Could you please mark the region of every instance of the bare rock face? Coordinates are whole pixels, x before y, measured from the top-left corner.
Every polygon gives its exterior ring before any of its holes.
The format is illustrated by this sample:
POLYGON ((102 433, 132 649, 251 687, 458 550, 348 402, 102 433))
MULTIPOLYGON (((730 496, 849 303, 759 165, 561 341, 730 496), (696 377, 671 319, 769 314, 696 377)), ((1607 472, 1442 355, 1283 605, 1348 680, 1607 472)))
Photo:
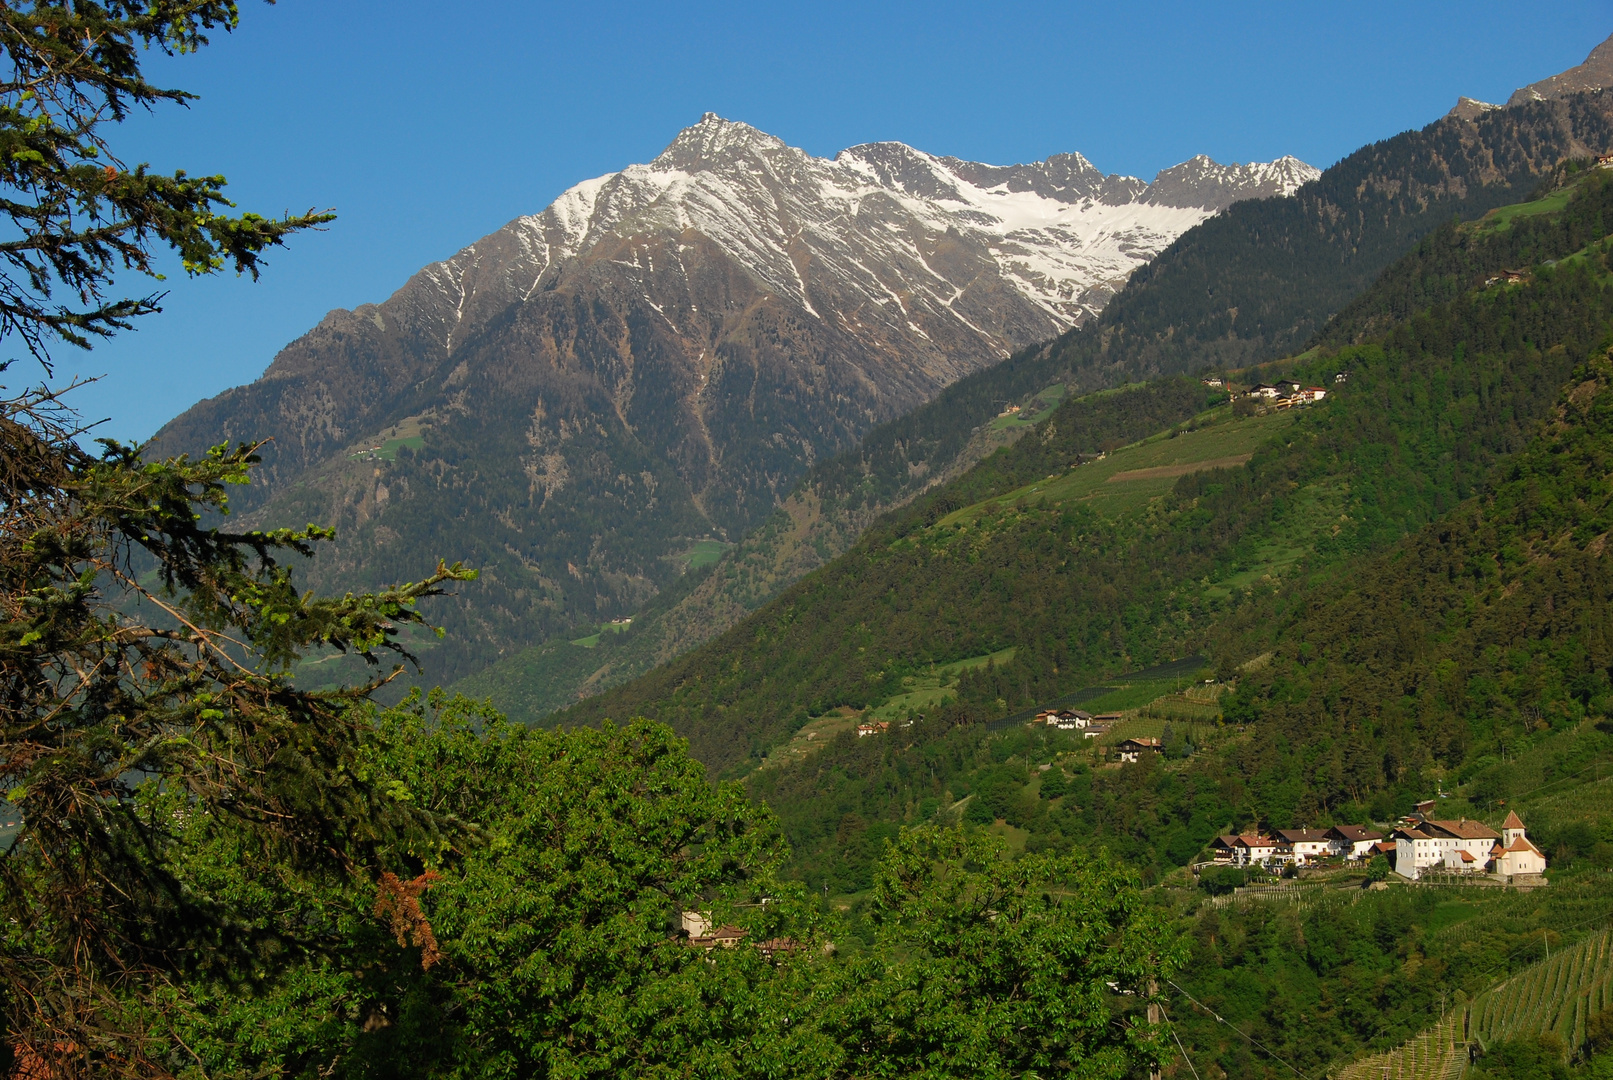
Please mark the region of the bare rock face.
POLYGON ((1459 96, 1457 104, 1445 115, 1468 121, 1474 121, 1489 112, 1502 108, 1503 106, 1484 102, 1467 96, 1459 96))
POLYGON ((1571 94, 1613 86, 1613 35, 1591 51, 1584 63, 1515 91, 1507 101, 1508 106, 1560 97, 1571 94))
POLYGON ((954 380, 1087 319, 1140 267, 1183 232, 1238 199, 1287 195, 1319 174, 1291 157, 1265 165, 1222 166, 1201 157, 1160 173, 1153 183, 1101 173, 1077 153, 1006 168, 932 156, 898 143, 866 144, 820 160, 752 127, 707 114, 653 161, 576 185, 539 214, 519 218, 443 262, 422 269, 384 303, 334 312, 279 354, 260 380, 196 405, 158 435, 163 452, 197 451, 219 441, 271 437, 260 484, 245 492, 240 508, 260 522, 332 521, 344 538, 312 576, 362 585, 418 573, 440 555, 485 568, 445 618, 460 644, 439 651, 432 678, 448 678, 509 647, 633 609, 682 572, 680 554, 699 538, 733 539, 770 513, 813 460, 847 446, 874 424, 917 406, 954 380))
POLYGON ((1470 121, 1498 108, 1515 106, 1613 86, 1613 35, 1592 50, 1584 63, 1514 91, 1503 107, 1464 96, 1459 97, 1457 103, 1446 115, 1470 121))

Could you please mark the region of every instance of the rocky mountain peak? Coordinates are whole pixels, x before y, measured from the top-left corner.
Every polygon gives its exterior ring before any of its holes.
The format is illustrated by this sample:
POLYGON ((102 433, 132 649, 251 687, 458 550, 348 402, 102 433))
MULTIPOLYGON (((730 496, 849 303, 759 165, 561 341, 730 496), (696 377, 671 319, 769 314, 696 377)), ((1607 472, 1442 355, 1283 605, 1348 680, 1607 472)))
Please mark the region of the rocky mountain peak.
POLYGON ((971 373, 1088 319, 1151 257, 1233 200, 1287 190, 1298 163, 1222 167, 1200 158, 1147 182, 1103 173, 1076 152, 1008 166, 937 156, 894 141, 857 145, 825 160, 748 125, 706 113, 651 161, 576 184, 553 202, 417 273, 385 302, 336 313, 282 351, 260 381, 198 405, 162 432, 163 446, 191 451, 227 438, 274 436, 274 449, 241 512, 338 523, 347 538, 324 566, 383 567, 428 536, 415 525, 454 530, 450 551, 471 543, 487 573, 478 583, 477 648, 632 610, 674 577, 691 543, 739 536, 776 507, 807 467, 971 373), (389 440, 416 448, 390 460, 389 440))
POLYGON ((1506 105, 1510 106, 1613 86, 1613 35, 1594 48, 1582 64, 1519 89, 1512 94, 1506 105))
POLYGON ((1205 155, 1198 155, 1185 162, 1160 171, 1149 186, 1142 200, 1155 205, 1199 208, 1218 211, 1242 199, 1292 195, 1300 186, 1320 176, 1320 171, 1290 155, 1268 163, 1222 165, 1205 155))
POLYGON ((1613 35, 1593 49, 1582 64, 1518 89, 1508 99, 1505 106, 1496 105, 1462 95, 1446 116, 1473 122, 1487 113, 1502 107, 1511 107, 1583 92, 1613 87, 1613 35))
POLYGON ((649 167, 662 171, 677 170, 691 173, 730 165, 738 158, 784 152, 799 154, 781 140, 742 122, 728 120, 708 111, 699 122, 680 131, 666 149, 651 162, 649 167))
POLYGON ((1504 107, 1465 96, 1459 96, 1457 103, 1447 114, 1448 116, 1470 121, 1476 120, 1487 113, 1504 107))

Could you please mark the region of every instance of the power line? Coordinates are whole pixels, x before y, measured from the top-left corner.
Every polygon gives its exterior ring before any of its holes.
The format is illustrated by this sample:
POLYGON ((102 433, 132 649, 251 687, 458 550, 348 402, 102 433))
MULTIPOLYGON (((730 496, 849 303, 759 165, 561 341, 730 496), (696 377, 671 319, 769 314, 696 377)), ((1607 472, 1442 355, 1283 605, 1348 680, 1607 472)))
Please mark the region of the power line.
MULTIPOLYGON (((1545 782, 1533 788, 1521 792, 1509 794, 1508 799, 1514 802, 1537 792, 1580 776, 1585 772, 1599 769, 1600 757, 1593 759, 1592 763, 1576 771, 1545 782)), ((1607 780, 1594 780, 1593 785, 1608 782, 1607 780)))
POLYGON ((1204 1005, 1173 981, 1167 979, 1168 983, 1196 1006, 1208 1013, 1220 1023, 1228 1027, 1274 1060, 1282 1064, 1301 1080, 1307 1080, 1304 1074, 1283 1058, 1276 1054, 1257 1040, 1226 1020, 1213 1010, 1204 1005))
POLYGON ((1163 1004, 1161 1002, 1160 1009, 1165 1019, 1173 1037, 1184 1060, 1189 1066, 1195 1080, 1199 1079, 1196 1069, 1186 1051, 1173 1024, 1165 1011, 1163 1004))

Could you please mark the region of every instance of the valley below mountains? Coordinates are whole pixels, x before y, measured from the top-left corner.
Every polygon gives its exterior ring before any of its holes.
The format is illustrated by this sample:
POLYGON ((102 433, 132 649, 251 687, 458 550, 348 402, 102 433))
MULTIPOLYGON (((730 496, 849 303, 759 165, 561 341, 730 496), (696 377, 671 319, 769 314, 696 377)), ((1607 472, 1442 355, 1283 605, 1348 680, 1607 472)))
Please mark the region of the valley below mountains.
MULTIPOLYGON (((414 276, 386 302, 336 312, 281 352, 260 380, 197 405, 160 432, 153 453, 201 453, 222 438, 263 443, 263 464, 230 507, 251 528, 330 523, 339 535, 306 564, 226 577, 267 676, 235 665, 213 681, 261 687, 264 700, 331 702, 300 728, 265 719, 245 755, 217 752, 204 740, 239 707, 209 694, 159 714, 136 758, 107 752, 128 711, 111 689, 84 706, 88 745, 120 784, 189 735, 228 774, 207 814, 180 769, 129 804, 169 853, 172 892, 239 913, 246 975, 180 967, 150 1015, 182 1077, 218 1058, 220 1076, 1153 1076, 1175 1080, 1613 1080, 1613 92, 1613 37, 1577 68, 1362 147, 1319 171, 1292 158, 1230 167, 1197 157, 1145 180, 1103 173, 1077 154, 999 167, 874 142, 823 159, 709 113, 650 162, 591 180, 414 276), (286 785, 268 813, 369 800, 394 832, 353 830, 385 873, 306 871, 291 840, 252 841, 235 789, 253 774, 286 785), (395 643, 416 650, 425 670, 396 681, 350 689, 362 660, 395 643), (437 568, 454 593, 353 595, 437 568), (355 734, 352 753, 320 750, 322 731, 355 734)), ((64 505, 120 467, 136 492, 107 513, 151 553, 217 540, 202 516, 243 463, 187 501, 178 528, 144 526, 165 468, 111 446, 64 505)), ((20 784, 17 862, 72 803, 84 824, 58 850, 99 845, 110 805, 72 773, 51 804, 20 784)), ((226 536, 245 553, 324 540, 313 531, 226 536)), ((184 674, 150 662, 105 667, 112 688, 184 674)), ((87 571, 52 592, 24 578, 26 615, 95 581, 87 571)), ((205 643, 164 625, 136 632, 175 650, 205 643)), ((215 601, 166 606, 169 615, 219 620, 215 601)), ((206 923, 185 954, 208 955, 225 936, 206 923)), ((14 546, 30 560, 56 540, 37 530, 14 546)), ((29 622, 8 647, 56 646, 29 622)), ((311 851, 342 842, 333 827, 295 840, 311 851)))
POLYGON ((868 144, 819 160, 749 126, 706 115, 650 163, 576 185, 541 213, 521 219, 417 274, 386 302, 333 313, 279 354, 261 379, 193 407, 158 434, 158 451, 199 453, 217 440, 266 440, 261 478, 235 505, 252 523, 330 522, 341 539, 310 568, 309 583, 377 584, 418 574, 440 555, 479 567, 482 576, 436 614, 450 632, 442 647, 426 640, 432 681, 460 678, 511 649, 636 609, 681 576, 697 546, 732 543, 773 512, 809 467, 845 449, 875 425, 912 410, 958 379, 1088 320, 1130 276, 1183 232, 1240 199, 1289 195, 1318 172, 1295 159, 1226 167, 1198 157, 1145 181, 1102 173, 1076 153, 1007 168, 933 156, 897 143, 868 144))

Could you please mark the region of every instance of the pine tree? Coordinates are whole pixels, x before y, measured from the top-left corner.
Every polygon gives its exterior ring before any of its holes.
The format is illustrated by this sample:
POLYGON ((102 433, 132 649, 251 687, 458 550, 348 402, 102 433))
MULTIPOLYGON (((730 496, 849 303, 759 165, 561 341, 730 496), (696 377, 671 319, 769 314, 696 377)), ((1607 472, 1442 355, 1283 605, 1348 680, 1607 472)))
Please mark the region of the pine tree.
MULTIPOLYGON (((371 595, 318 598, 298 592, 284 558, 309 555, 328 530, 228 530, 227 486, 248 483, 256 446, 219 447, 201 460, 145 461, 139 448, 104 440, 99 454, 81 448, 75 418, 58 393, 41 389, 0 398, 0 780, 24 823, 0 859, 0 1047, 0 1071, 54 1076, 163 1075, 171 1070, 146 1055, 143 1033, 174 973, 213 965, 224 971, 241 951, 255 947, 228 906, 187 894, 169 865, 178 821, 191 815, 229 816, 250 840, 244 863, 371 881, 416 877, 406 853, 431 849, 436 824, 368 768, 368 696, 402 667, 379 668, 382 656, 410 659, 397 638, 401 627, 422 622, 413 604, 474 573, 441 564, 426 579, 371 595), (357 652, 378 668, 363 686, 307 692, 289 679, 292 664, 311 648, 357 652)), ((132 108, 184 102, 189 94, 152 85, 140 73, 143 49, 187 54, 237 23, 236 5, 220 0, 0 3, 0 208, 13 226, 0 248, 0 334, 18 353, 50 368, 52 347, 85 347, 157 310, 161 296, 117 297, 113 274, 131 269, 155 277, 153 257, 170 248, 192 275, 232 268, 256 275, 263 251, 331 216, 230 215, 222 176, 157 175, 118 156, 108 138, 132 108)))

